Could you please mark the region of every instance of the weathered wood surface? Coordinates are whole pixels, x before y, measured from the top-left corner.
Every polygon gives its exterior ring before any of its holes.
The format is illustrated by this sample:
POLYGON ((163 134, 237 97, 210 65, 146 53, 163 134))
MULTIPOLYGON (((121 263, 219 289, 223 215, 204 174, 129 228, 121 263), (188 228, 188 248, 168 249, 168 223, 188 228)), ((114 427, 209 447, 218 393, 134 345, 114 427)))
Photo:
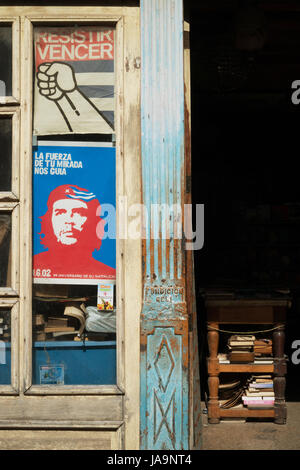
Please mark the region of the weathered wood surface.
POLYGON ((88 431, 76 430, 72 431, 60 430, 30 430, 0 430, 0 446, 1 450, 103 450, 118 449, 118 432, 104 431, 88 431))

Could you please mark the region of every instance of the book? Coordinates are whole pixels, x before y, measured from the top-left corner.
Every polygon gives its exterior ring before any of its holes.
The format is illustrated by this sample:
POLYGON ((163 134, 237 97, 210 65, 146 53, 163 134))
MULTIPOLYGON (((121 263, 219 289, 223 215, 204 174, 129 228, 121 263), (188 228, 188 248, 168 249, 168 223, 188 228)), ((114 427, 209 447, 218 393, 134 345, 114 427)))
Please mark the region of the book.
POLYGON ((274 405, 275 404, 248 404, 247 406, 249 410, 251 409, 255 410, 256 408, 256 410, 263 409, 272 409, 274 405))
POLYGON ((10 336, 10 326, 6 324, 2 324, 2 326, 0 328, 0 335, 4 337, 6 337, 10 336))
MULTIPOLYGON (((65 307, 63 315, 69 317, 75 318, 75 319, 79 321, 77 330, 76 331, 75 327, 73 331, 69 331, 69 333, 75 333, 79 336, 81 336, 84 330, 85 326, 85 307, 83 303, 79 306, 76 304, 72 304, 65 307)), ((54 332, 53 336, 59 336, 61 332, 54 332)))
POLYGON ((223 353, 219 353, 218 355, 218 359, 220 364, 229 364, 230 362, 229 358, 228 360, 228 355, 223 353))
POLYGON ((272 388, 270 387, 267 389, 256 388, 252 387, 248 387, 247 389, 250 393, 254 393, 261 394, 263 395, 267 393, 272 393, 270 392, 274 393, 273 386, 272 388))
POLYGON ((243 401, 262 401, 263 399, 263 397, 256 396, 252 397, 246 396, 248 395, 243 395, 242 398, 243 401))
POLYGON ((238 405, 242 405, 242 399, 247 381, 245 377, 242 377, 238 374, 228 374, 220 380, 223 380, 219 385, 219 404, 220 408, 225 409, 233 408, 238 405))
POLYGON ((266 396, 271 397, 275 396, 274 392, 272 391, 266 391, 262 392, 258 391, 253 391, 246 390, 246 396, 250 397, 257 396, 266 396))
POLYGON ((236 342, 238 343, 243 342, 243 343, 247 342, 251 342, 251 345, 255 340, 255 336, 253 335, 234 335, 229 338, 229 344, 233 343, 231 342, 236 342))
POLYGON ((258 358, 259 357, 255 357, 254 364, 273 364, 273 359, 264 357, 258 358))
POLYGON ((228 340, 227 347, 229 352, 228 357, 231 363, 250 363, 254 361, 255 356, 253 350, 255 336, 251 335, 232 335, 228 340))
POLYGON ((273 349, 272 340, 266 339, 262 339, 258 340, 255 340, 254 345, 254 350, 256 354, 256 355, 267 354, 271 354, 273 353, 273 349))
POLYGON ((38 338, 37 333, 41 333, 38 340, 47 340, 47 339, 51 333, 51 338, 57 338, 68 335, 73 335, 72 340, 76 340, 82 336, 84 330, 88 331, 90 339, 96 335, 96 340, 99 341, 99 334, 103 336, 105 334, 115 333, 116 329, 116 311, 98 311, 97 307, 85 307, 84 303, 74 302, 68 302, 63 311, 63 316, 49 316, 42 330, 35 331, 36 338, 38 338), (47 334, 46 338, 42 333, 47 334))
POLYGON ((34 336, 34 340, 37 341, 46 341, 46 338, 47 336, 45 332, 35 332, 34 336))
POLYGON ((43 330, 46 333, 56 333, 64 332, 62 333, 71 332, 75 332, 75 327, 71 325, 68 325, 68 318, 56 316, 49 316, 43 330))
POLYGON ((274 399, 272 400, 257 400, 251 399, 253 400, 243 400, 244 405, 253 405, 260 406, 269 405, 273 405, 275 401, 274 399))
POLYGON ((265 381, 265 379, 272 380, 273 380, 271 374, 252 374, 251 378, 257 381, 265 381))
POLYGON ((225 376, 227 377, 222 377, 218 388, 218 392, 219 400, 223 401, 224 403, 224 399, 226 401, 231 400, 234 395, 239 391, 244 384, 240 377, 234 374, 229 374, 225 376))
POLYGON ((34 285, 33 289, 33 293, 34 297, 47 298, 52 298, 50 297, 59 298, 67 298, 68 296, 68 286, 66 285, 52 284, 54 285, 48 284, 40 284, 38 285, 34 285))
POLYGON ((229 399, 221 403, 220 404, 220 408, 225 409, 231 408, 241 403, 242 401, 242 397, 244 388, 242 386, 236 390, 229 399))
POLYGON ((44 331, 46 333, 52 333, 59 332, 57 333, 64 332, 75 332, 75 327, 71 326, 45 326, 44 331))
POLYGON ((254 342, 252 341, 229 341, 229 346, 234 347, 232 346, 240 347, 253 346, 254 344, 254 342))
POLYGON ((83 302, 89 299, 86 297, 71 297, 69 294, 69 286, 62 284, 63 285, 57 284, 38 284, 33 286, 33 298, 38 301, 43 302, 54 302, 54 301, 63 303, 68 302, 83 302))
POLYGON ((265 384, 266 383, 273 383, 273 379, 269 378, 271 379, 265 378, 266 379, 260 378, 255 379, 255 382, 252 383, 258 384, 263 383, 265 384))
POLYGON ((39 331, 34 333, 34 341, 54 341, 53 337, 53 333, 46 333, 43 331, 39 331))
POLYGON ((200 288, 200 294, 207 298, 228 298, 230 299, 235 297, 235 293, 233 291, 220 288, 212 288, 206 289, 202 288, 201 290, 200 288))

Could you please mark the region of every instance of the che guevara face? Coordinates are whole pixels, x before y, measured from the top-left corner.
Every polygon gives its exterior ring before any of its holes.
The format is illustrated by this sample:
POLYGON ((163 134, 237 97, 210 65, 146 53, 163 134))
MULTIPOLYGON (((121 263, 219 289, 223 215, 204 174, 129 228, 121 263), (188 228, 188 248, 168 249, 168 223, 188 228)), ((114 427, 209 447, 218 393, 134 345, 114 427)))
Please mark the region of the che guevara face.
POLYGON ((52 212, 52 224, 53 230, 58 242, 64 245, 75 245, 78 241, 80 234, 84 228, 84 224, 86 223, 88 214, 88 207, 86 203, 80 200, 65 199, 61 199, 54 202, 52 212))

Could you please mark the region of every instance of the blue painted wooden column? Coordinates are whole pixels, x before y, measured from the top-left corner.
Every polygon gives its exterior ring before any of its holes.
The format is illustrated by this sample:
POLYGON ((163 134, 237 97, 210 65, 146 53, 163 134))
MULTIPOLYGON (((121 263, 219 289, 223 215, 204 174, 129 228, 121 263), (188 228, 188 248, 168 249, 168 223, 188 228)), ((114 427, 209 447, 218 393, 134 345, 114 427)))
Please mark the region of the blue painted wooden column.
POLYGON ((185 164, 184 145, 185 136, 184 121, 183 0, 141 0, 142 94, 141 99, 142 139, 142 165, 143 199, 145 207, 145 235, 143 251, 144 275, 144 295, 141 324, 141 449, 188 449, 189 439, 188 319, 185 294, 185 263, 184 244, 181 234, 184 199, 185 164))

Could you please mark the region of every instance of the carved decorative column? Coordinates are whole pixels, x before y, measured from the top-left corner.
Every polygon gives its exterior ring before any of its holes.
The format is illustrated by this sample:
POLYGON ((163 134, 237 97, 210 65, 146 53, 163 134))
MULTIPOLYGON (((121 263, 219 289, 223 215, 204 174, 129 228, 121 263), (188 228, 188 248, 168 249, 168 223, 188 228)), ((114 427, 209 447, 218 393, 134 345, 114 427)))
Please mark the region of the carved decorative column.
POLYGON ((188 318, 186 304, 185 265, 185 253, 184 240, 181 236, 183 207, 185 201, 184 106, 183 33, 183 0, 141 0, 142 98, 141 104, 142 134, 142 165, 143 199, 145 207, 145 236, 143 250, 144 274, 144 290, 143 309, 141 317, 141 449, 189 449, 189 427, 188 318))

